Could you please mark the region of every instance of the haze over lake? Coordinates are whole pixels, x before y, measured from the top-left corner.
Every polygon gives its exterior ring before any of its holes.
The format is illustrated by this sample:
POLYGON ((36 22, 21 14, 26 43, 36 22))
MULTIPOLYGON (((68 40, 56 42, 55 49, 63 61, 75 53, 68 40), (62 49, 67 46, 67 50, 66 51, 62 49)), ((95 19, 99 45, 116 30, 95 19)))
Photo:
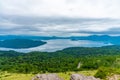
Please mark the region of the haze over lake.
POLYGON ((49 52, 53 52, 59 50, 61 50, 65 48, 72 47, 99 47, 103 46, 112 45, 111 43, 107 43, 94 41, 86 40, 81 40, 73 41, 69 39, 56 39, 52 40, 43 40, 48 43, 47 44, 40 46, 32 48, 21 49, 17 49, 5 48, 0 48, 0 50, 13 50, 19 52, 29 52, 34 51, 49 52))

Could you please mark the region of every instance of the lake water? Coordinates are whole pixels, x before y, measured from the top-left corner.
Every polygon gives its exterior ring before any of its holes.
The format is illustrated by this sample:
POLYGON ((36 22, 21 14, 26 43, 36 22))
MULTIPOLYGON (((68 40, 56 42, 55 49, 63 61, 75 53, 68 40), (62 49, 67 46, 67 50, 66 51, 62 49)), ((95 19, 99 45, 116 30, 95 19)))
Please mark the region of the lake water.
POLYGON ((65 48, 72 47, 99 47, 104 46, 111 45, 113 44, 107 43, 107 44, 103 42, 98 42, 86 40, 83 40, 73 41, 69 39, 57 39, 53 40, 43 40, 47 42, 47 44, 40 46, 32 48, 22 49, 18 49, 4 48, 0 48, 0 50, 13 50, 19 52, 29 52, 34 51, 49 52, 53 52, 59 50, 61 50, 65 48))

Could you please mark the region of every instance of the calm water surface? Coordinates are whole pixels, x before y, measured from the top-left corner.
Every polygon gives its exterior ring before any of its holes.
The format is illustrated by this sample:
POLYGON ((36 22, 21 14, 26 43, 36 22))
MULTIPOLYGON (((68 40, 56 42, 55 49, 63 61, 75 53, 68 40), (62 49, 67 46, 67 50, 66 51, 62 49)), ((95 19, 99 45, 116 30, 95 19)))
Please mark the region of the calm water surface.
POLYGON ((102 46, 113 45, 109 43, 105 44, 104 42, 98 42, 86 40, 82 40, 74 41, 67 39, 58 39, 54 40, 43 40, 47 42, 47 44, 40 46, 32 48, 22 49, 18 49, 4 48, 0 48, 0 50, 13 50, 19 52, 29 52, 34 51, 49 52, 53 52, 59 50, 61 50, 65 48, 72 47, 101 47, 102 46))

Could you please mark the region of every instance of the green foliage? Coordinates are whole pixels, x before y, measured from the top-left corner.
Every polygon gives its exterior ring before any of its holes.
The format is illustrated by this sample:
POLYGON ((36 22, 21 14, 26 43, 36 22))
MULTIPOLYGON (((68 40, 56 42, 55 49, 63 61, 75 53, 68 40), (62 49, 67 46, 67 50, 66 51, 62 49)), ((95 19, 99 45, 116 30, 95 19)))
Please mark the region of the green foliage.
POLYGON ((97 73, 94 75, 95 77, 103 79, 106 79, 106 77, 111 75, 115 73, 115 69, 111 68, 101 67, 102 68, 98 69, 97 73))
POLYGON ((108 47, 90 48, 84 48, 80 47, 72 48, 68 48, 60 51, 54 52, 34 52, 26 53, 22 53, 11 51, 1 51, 0 54, 0 70, 5 71, 21 73, 34 73, 34 74, 38 73, 42 73, 51 72, 49 73, 58 72, 65 72, 65 73, 69 71, 74 71, 89 70, 97 70, 98 68, 98 71, 95 76, 97 77, 104 78, 108 75, 115 71, 110 69, 111 67, 115 69, 119 68, 118 67, 119 65, 120 51, 120 47, 116 47, 115 45, 115 49, 112 45, 112 47, 108 47), (80 63, 80 67, 79 69, 77 68, 79 63, 80 63), (118 66, 116 66, 117 64, 118 66))

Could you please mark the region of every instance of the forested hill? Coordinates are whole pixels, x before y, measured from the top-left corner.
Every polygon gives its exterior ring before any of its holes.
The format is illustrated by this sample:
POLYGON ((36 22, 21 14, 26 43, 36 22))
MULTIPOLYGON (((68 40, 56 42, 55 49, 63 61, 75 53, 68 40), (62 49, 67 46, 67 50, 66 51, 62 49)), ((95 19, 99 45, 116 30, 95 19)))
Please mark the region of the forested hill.
MULTIPOLYGON (((93 48, 77 47, 67 48, 63 50, 54 52, 39 52, 21 53, 13 51, 0 51, 0 70, 5 71, 21 73, 37 73, 54 72, 61 72, 72 71, 89 70, 94 70, 98 69, 98 70, 104 67, 102 70, 106 69, 104 68, 109 69, 109 67, 111 72, 111 67, 115 69, 119 68, 120 67, 119 63, 120 55, 120 46, 108 46, 104 47, 97 47, 93 48), (79 69, 78 67, 79 64, 79 69)), ((106 71, 102 71, 105 72, 107 72, 106 71)), ((108 71, 110 70, 106 70, 108 71)))
POLYGON ((120 54, 120 46, 118 45, 111 45, 113 46, 109 46, 97 47, 90 47, 92 48, 88 47, 74 47, 66 48, 60 51, 61 52, 74 55, 76 54, 79 55, 111 55, 112 54, 113 55, 120 54))
POLYGON ((4 40, 0 41, 0 47, 9 48, 19 49, 20 48, 30 48, 35 47, 46 44, 46 42, 40 41, 31 40, 27 39, 7 39, 9 40, 4 40))
MULTIPOLYGON (((101 66, 100 64, 104 60, 104 58, 102 60, 102 56, 103 57, 107 55, 105 58, 111 60, 108 63, 109 66, 111 61, 112 63, 115 59, 113 55, 120 55, 120 46, 105 46, 107 47, 89 48, 78 47, 68 48, 60 51, 54 52, 32 52, 25 54, 12 51, 1 51, 0 54, 0 58, 6 58, 6 60, 1 61, 1 69, 6 70, 21 72, 23 72, 27 69, 26 68, 30 69, 29 68, 31 69, 25 72, 43 71, 47 71, 51 72, 69 70, 76 70, 76 67, 79 62, 82 62, 82 67, 80 68, 84 69, 87 68, 87 65, 89 65, 89 61, 91 66, 88 66, 88 68, 92 69, 93 68, 97 68, 101 66), (95 61, 98 60, 100 59, 100 63, 99 64, 95 61), (87 59, 92 59, 90 60, 86 62, 87 59), (92 57, 87 57, 87 56, 91 56, 92 57), (93 64, 97 64, 97 66, 95 65, 93 64), (12 57, 12 58, 9 57, 13 56, 12 57), (93 63, 90 62, 93 61, 93 63), (92 58, 93 57, 95 58, 92 58), (5 67, 2 67, 3 66, 5 67), (16 70, 13 70, 14 69, 16 70), (22 69, 24 70, 21 70, 22 69), (37 70, 34 70, 35 69, 37 70)), ((103 66, 105 66, 104 64, 103 66)))
POLYGON ((25 53, 16 52, 11 50, 12 51, 0 51, 0 58, 3 57, 8 57, 6 58, 14 57, 12 58, 24 55, 25 53))

